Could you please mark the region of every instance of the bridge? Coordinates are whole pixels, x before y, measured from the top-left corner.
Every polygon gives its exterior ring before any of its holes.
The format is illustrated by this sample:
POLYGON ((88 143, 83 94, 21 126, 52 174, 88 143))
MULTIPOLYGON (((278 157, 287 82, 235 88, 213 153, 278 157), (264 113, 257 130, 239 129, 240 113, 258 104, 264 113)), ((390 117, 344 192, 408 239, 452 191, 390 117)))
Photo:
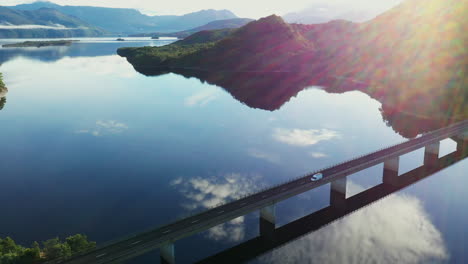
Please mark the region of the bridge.
MULTIPOLYGON (((231 220, 258 210, 260 211, 260 237, 272 239, 284 226, 276 229, 276 222, 275 205, 279 202, 326 184, 331 184, 330 201, 330 208, 346 213, 350 209, 349 204, 359 204, 363 202, 358 197, 352 200, 346 199, 346 190, 347 176, 383 162, 384 166, 382 181, 384 186, 392 186, 397 189, 404 184, 405 177, 399 176, 399 157, 405 154, 421 148, 425 148, 424 159, 424 165, 426 169, 434 164, 439 164, 439 155, 440 141, 450 138, 457 142, 457 153, 468 153, 468 119, 461 122, 427 133, 417 138, 365 155, 286 182, 256 193, 166 225, 158 228, 103 245, 95 250, 81 254, 65 260, 55 260, 47 263, 68 263, 72 264, 91 263, 118 263, 144 254, 159 248, 162 263, 175 263, 175 256, 174 243, 178 240, 203 231, 231 220), (319 172, 323 174, 323 179, 316 181, 311 181, 311 176, 319 172)), ((317 218, 318 223, 325 221, 327 217, 321 220, 317 218)))
POLYGON ((222 263, 226 264, 233 263, 243 263, 254 259, 266 253, 311 233, 337 220, 355 212, 394 193, 399 191, 427 178, 444 169, 451 166, 464 159, 468 156, 468 152, 458 150, 441 158, 436 161, 432 161, 399 176, 399 185, 380 184, 347 198, 344 205, 341 209, 331 206, 322 209, 275 229, 269 239, 263 236, 258 236, 226 250, 196 262, 200 264, 222 263))

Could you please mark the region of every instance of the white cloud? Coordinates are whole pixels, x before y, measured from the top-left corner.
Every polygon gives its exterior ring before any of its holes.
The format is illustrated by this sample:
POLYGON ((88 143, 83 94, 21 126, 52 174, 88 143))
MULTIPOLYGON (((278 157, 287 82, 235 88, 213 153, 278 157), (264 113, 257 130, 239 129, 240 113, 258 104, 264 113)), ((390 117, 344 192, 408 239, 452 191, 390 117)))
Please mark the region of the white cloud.
MULTIPOLYGON (((230 173, 217 178, 203 178, 199 177, 187 179, 179 178, 172 181, 171 185, 179 190, 183 195, 188 200, 181 205, 188 210, 207 209, 213 207, 221 203, 237 199, 244 195, 249 194, 259 187, 258 185, 259 175, 243 175, 235 173, 230 173)), ((211 239, 218 241, 220 240, 239 241, 245 237, 245 232, 244 217, 240 217, 212 228, 207 231, 207 236, 211 239)))
POLYGON ((276 128, 273 134, 273 138, 278 141, 284 143, 295 146, 305 147, 307 146, 314 145, 322 141, 325 141, 340 137, 339 133, 335 131, 326 129, 312 129, 308 130, 296 129, 290 129, 276 128))
POLYGON ((280 159, 279 156, 272 153, 266 152, 256 149, 255 149, 252 148, 247 150, 248 155, 254 158, 265 160, 272 163, 278 163, 280 159))
MULTIPOLYGON (((259 262, 270 263, 402 263, 432 263, 447 262, 449 256, 441 234, 432 223, 419 200, 415 197, 398 194, 394 194, 337 221, 317 231, 307 235, 261 258, 259 262)), ((363 188, 350 182, 348 187, 353 193, 363 188)))
POLYGON ((324 153, 318 152, 312 152, 308 154, 310 155, 310 156, 314 158, 323 158, 328 157, 328 155, 324 153))
POLYGON ((117 134, 122 132, 128 129, 128 126, 124 123, 118 122, 113 120, 101 121, 103 120, 99 120, 97 121, 96 122, 95 127, 91 129, 84 129, 75 131, 75 133, 80 134, 90 134, 94 136, 100 136, 110 134, 117 134))
POLYGON ((8 24, 0 24, 0 29, 48 29, 59 30, 63 30, 78 29, 76 28, 69 28, 59 24, 54 24, 49 26, 43 25, 15 25, 7 23, 8 24))
POLYGON ((203 106, 216 99, 218 95, 217 94, 217 90, 213 89, 206 89, 199 92, 188 97, 184 100, 184 105, 189 107, 198 106, 203 106))

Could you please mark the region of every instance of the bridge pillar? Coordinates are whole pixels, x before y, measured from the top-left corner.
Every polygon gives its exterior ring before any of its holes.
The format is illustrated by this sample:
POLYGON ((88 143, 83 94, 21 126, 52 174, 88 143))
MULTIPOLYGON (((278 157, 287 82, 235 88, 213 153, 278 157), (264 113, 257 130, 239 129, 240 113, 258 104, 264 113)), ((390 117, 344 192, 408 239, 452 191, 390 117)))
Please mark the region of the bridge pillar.
POLYGON ((397 186, 399 183, 399 176, 398 178, 399 172, 399 157, 394 157, 396 158, 391 158, 387 160, 384 162, 383 181, 384 184, 388 184, 393 186, 397 186))
POLYGON ((437 162, 439 158, 440 142, 438 142, 425 146, 424 161, 424 165, 430 167, 437 162))
POLYGON ((346 205, 346 193, 347 179, 348 178, 344 177, 331 182, 330 201, 330 206, 340 210, 345 209, 346 205))
POLYGON ((260 210, 260 235, 266 237, 270 239, 273 239, 274 232, 276 227, 276 208, 275 204, 272 204, 272 205, 265 207, 260 210))
POLYGON ((453 138, 456 141, 457 145, 457 151, 461 152, 463 156, 464 155, 468 153, 468 132, 464 132, 464 133, 458 135, 453 138))
POLYGON ((175 264, 175 260, 174 245, 173 243, 167 243, 160 247, 160 256, 161 260, 160 263, 163 264, 175 264))

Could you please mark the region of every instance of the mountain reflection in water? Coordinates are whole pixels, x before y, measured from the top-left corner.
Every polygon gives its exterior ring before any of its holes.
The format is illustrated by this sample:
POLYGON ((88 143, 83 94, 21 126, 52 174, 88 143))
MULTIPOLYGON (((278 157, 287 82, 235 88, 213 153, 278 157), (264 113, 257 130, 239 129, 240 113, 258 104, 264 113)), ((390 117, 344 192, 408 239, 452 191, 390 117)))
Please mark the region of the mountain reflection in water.
MULTIPOLYGON (((350 91, 362 91, 382 103, 381 112, 384 122, 399 134, 407 138, 413 138, 420 134, 440 128, 468 117, 468 113, 460 113, 461 105, 447 102, 443 105, 449 106, 448 110, 440 111, 437 116, 433 113, 438 111, 438 105, 429 103, 415 112, 413 105, 396 102, 394 97, 387 95, 377 95, 372 93, 373 87, 365 83, 344 77, 328 76, 318 73, 294 72, 216 72, 185 69, 176 69, 142 68, 134 67, 137 71, 148 76, 158 76, 172 72, 188 78, 196 78, 204 82, 222 87, 236 99, 249 107, 271 111, 278 110, 293 97, 296 97, 299 92, 313 86, 320 87, 330 93, 344 93, 350 91)), ((468 98, 465 98, 462 105, 466 105, 468 98)), ((451 98, 439 98, 446 101, 451 98)))

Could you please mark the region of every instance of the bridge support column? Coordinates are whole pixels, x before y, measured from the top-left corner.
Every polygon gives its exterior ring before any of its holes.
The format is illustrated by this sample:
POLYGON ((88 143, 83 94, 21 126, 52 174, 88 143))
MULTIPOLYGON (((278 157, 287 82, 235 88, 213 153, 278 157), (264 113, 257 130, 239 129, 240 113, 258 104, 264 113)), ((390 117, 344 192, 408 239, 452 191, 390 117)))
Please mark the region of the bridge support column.
POLYGON ((266 237, 270 239, 273 239, 274 232, 276 227, 276 208, 275 204, 272 204, 272 205, 265 207, 260 210, 260 235, 266 237))
POLYGON ((346 208, 346 195, 347 179, 348 178, 344 177, 331 182, 330 201, 330 206, 334 207, 334 208, 342 210, 346 208))
POLYGON ((173 243, 166 243, 168 244, 164 244, 160 249, 160 252, 161 264, 175 264, 175 260, 174 245, 173 243))
POLYGON ((461 152, 463 156, 464 155, 468 153, 468 132, 464 132, 466 133, 463 133, 454 137, 453 139, 456 141, 457 145, 457 151, 461 152))
POLYGON ((396 158, 391 158, 385 161, 384 164, 383 179, 383 183, 388 185, 397 186, 399 183, 399 176, 398 178, 399 170, 399 157, 394 157, 396 158))
POLYGON ((440 142, 437 142, 426 146, 425 148, 424 159, 424 165, 430 167, 435 164, 436 164, 439 158, 440 142))

